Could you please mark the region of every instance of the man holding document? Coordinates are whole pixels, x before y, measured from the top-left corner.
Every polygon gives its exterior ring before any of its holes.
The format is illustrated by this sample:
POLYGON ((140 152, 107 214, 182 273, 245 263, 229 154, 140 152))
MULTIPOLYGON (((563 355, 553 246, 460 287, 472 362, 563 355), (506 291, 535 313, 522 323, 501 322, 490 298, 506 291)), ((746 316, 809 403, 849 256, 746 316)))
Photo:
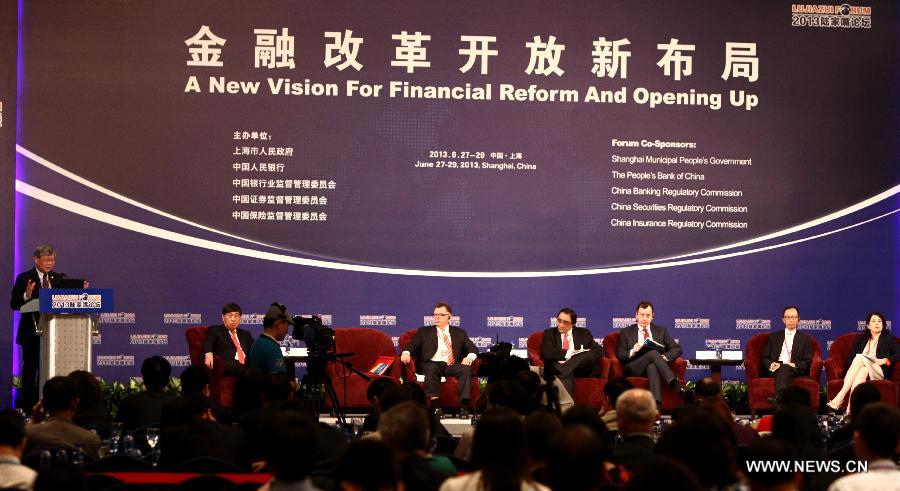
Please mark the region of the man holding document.
MULTIPOLYGON (((588 329, 576 327, 577 315, 572 308, 562 308, 556 316, 556 327, 552 327, 544 331, 541 347, 541 357, 545 365, 545 374, 549 375, 547 372, 556 376, 570 396, 574 397, 574 381, 576 377, 594 377, 599 375, 599 369, 598 360, 604 356, 603 347, 597 343, 588 329)), ((560 394, 560 400, 565 399, 564 395, 560 394)))
POLYGON ((636 323, 624 328, 621 332, 616 351, 616 355, 622 365, 625 376, 642 376, 648 378, 650 391, 653 395, 658 407, 662 407, 662 382, 680 390, 684 391, 669 365, 682 353, 682 348, 668 333, 665 328, 652 323, 654 315, 653 305, 648 301, 641 301, 638 305, 636 311, 636 323))

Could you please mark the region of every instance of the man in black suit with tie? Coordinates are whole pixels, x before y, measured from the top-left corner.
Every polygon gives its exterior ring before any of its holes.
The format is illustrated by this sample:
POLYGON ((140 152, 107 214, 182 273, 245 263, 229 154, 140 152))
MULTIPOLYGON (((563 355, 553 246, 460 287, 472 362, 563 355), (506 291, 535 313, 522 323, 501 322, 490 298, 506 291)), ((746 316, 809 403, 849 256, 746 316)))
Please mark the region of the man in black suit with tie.
MULTIPOLYGON (((26 313, 20 315, 19 323, 16 335, 16 343, 20 345, 22 350, 22 367, 20 372, 21 388, 16 401, 16 407, 30 411, 38 398, 38 375, 40 355, 40 338, 36 333, 35 329, 38 318, 38 313, 26 313)), ((56 259, 56 253, 50 245, 41 245, 34 250, 33 258, 35 267, 18 275, 12 288, 10 305, 13 310, 19 310, 26 302, 39 297, 41 289, 51 288, 59 284, 64 276, 53 271, 56 259)))
POLYGON ((541 356, 545 366, 545 374, 549 372, 558 378, 569 395, 574 397, 574 378, 579 377, 594 377, 600 375, 597 362, 603 355, 603 347, 596 342, 588 329, 574 326, 577 322, 577 315, 572 308, 562 308, 556 316, 556 326, 545 330, 542 337, 541 356), (590 350, 575 355, 575 351, 590 350))
POLYGON ((677 388, 684 394, 683 388, 671 369, 670 364, 682 354, 682 347, 670 336, 665 328, 652 323, 654 315, 653 305, 648 301, 641 301, 638 305, 636 311, 636 323, 624 328, 620 335, 616 350, 616 356, 622 364, 625 376, 642 376, 648 378, 650 391, 653 395, 658 407, 662 408, 662 382, 666 383, 673 388, 677 388), (661 350, 651 349, 639 355, 638 354, 648 339, 662 346, 661 350))
POLYGON ((467 416, 472 382, 471 364, 475 359, 478 351, 464 330, 450 325, 452 310, 451 305, 444 303, 437 303, 433 310, 434 326, 426 326, 419 328, 410 343, 404 347, 401 356, 401 363, 409 364, 413 355, 416 359, 416 372, 425 375, 426 394, 435 411, 439 411, 440 381, 441 376, 452 376, 458 378, 458 390, 461 406, 461 416, 467 416))
POLYGON ((793 305, 783 308, 783 322, 786 329, 772 333, 768 338, 761 359, 764 376, 774 377, 776 396, 788 385, 793 378, 809 376, 813 354, 812 343, 808 335, 797 331, 799 320, 799 309, 793 305))
POLYGON ((225 362, 225 375, 236 376, 246 367, 246 357, 249 353, 254 340, 250 332, 238 327, 241 321, 242 311, 240 306, 233 302, 225 305, 222 309, 222 317, 223 325, 214 325, 209 327, 207 336, 203 344, 203 348, 205 355, 205 364, 209 369, 213 369, 213 355, 219 355, 225 362))

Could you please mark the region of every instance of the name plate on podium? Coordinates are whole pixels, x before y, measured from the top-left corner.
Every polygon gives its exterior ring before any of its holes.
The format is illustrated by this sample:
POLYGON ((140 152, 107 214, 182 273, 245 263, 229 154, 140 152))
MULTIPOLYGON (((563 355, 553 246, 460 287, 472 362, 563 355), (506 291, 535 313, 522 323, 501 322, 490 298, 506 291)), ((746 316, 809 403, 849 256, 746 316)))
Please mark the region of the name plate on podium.
POLYGON ((40 299, 40 312, 52 314, 67 313, 98 313, 114 311, 114 298, 112 289, 88 288, 84 289, 52 289, 41 291, 40 299))

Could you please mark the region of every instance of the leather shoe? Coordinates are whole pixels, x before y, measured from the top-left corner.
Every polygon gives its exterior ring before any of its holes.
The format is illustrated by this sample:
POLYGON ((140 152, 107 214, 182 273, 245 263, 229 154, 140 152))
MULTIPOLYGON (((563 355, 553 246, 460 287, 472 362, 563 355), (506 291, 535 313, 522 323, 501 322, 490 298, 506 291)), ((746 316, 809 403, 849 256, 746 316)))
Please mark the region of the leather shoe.
POLYGON ((459 417, 461 419, 469 419, 470 417, 470 413, 468 408, 464 406, 460 408, 459 417))

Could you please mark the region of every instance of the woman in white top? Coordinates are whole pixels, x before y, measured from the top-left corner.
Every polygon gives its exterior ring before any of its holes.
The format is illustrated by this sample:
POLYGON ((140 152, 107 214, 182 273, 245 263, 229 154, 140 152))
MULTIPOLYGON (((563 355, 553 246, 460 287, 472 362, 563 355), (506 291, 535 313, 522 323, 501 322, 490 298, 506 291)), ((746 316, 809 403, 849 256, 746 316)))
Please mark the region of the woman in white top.
MULTIPOLYGON (((846 361, 847 370, 841 390, 827 405, 828 409, 838 411, 845 398, 859 385, 869 380, 882 380, 891 378, 893 363, 900 361, 900 347, 891 333, 887 328, 884 316, 879 312, 871 312, 867 315, 866 330, 857 337, 846 361)), ((847 413, 850 413, 849 402, 847 413)))

